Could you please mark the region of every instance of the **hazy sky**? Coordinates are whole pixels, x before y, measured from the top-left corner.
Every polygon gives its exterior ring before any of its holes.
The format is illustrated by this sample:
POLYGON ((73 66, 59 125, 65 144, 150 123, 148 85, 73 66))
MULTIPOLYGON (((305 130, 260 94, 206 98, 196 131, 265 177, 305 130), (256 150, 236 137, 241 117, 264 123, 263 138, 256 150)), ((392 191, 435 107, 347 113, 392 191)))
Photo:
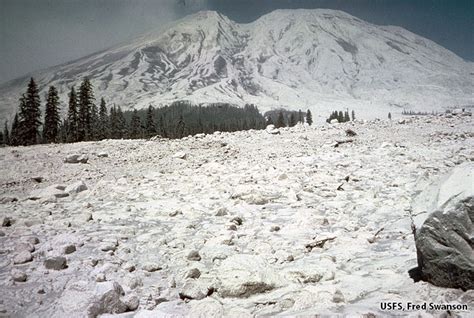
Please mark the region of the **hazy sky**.
POLYGON ((131 39, 145 32, 160 28, 167 23, 191 13, 204 9, 217 10, 237 22, 250 22, 262 15, 279 8, 328 8, 342 10, 372 23, 386 25, 397 25, 428 38, 446 47, 465 59, 474 61, 474 0, 0 0, 0 82, 15 78, 32 71, 70 61, 131 39))

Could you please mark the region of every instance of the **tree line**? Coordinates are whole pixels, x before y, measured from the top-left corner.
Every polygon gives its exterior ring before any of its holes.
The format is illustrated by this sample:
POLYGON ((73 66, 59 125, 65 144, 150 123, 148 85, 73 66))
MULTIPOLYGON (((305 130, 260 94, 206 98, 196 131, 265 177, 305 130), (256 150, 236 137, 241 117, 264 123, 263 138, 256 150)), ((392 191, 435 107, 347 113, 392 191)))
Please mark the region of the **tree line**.
POLYGON ((345 110, 347 111, 333 111, 330 115, 326 120, 327 123, 329 123, 336 118, 339 123, 348 122, 352 120, 353 122, 355 119, 355 113, 353 109, 351 112, 351 117, 349 114, 349 110, 345 110))
POLYGON ((301 110, 297 111, 291 111, 283 109, 275 110, 268 111, 263 115, 266 119, 266 125, 273 124, 277 128, 288 127, 292 127, 299 123, 304 123, 305 121, 308 125, 312 125, 313 121, 311 112, 309 109, 305 114, 301 110))
POLYGON ((0 143, 15 146, 21 145, 26 146, 41 143, 65 143, 127 138, 131 139, 146 138, 159 135, 165 138, 179 138, 200 133, 208 134, 217 131, 229 132, 252 129, 262 129, 272 122, 278 127, 293 126, 306 120, 307 124, 312 124, 312 117, 309 109, 306 113, 283 110, 268 112, 263 116, 256 106, 247 104, 243 108, 224 103, 216 103, 205 106, 192 104, 186 101, 179 101, 163 107, 156 108, 151 105, 147 109, 138 110, 122 111, 121 107, 114 105, 108 107, 103 97, 97 107, 92 84, 88 78, 84 78, 77 92, 74 86, 69 90, 66 116, 61 119, 60 102, 58 91, 54 86, 50 87, 46 95, 44 121, 42 121, 41 104, 38 86, 32 77, 29 82, 25 93, 21 96, 18 110, 15 114, 12 123, 5 122, 3 132, 0 132, 0 143))

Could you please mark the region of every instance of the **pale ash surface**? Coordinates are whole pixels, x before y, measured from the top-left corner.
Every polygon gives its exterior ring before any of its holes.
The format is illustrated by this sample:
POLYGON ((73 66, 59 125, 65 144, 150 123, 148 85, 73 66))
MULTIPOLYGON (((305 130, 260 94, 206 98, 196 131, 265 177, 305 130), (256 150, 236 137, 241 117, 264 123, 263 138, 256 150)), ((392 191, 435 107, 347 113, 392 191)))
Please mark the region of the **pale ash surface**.
POLYGON ((450 116, 407 119, 405 124, 385 121, 348 123, 324 126, 283 129, 278 136, 259 131, 216 134, 171 141, 122 140, 0 149, 0 197, 17 197, 20 201, 0 204, 1 215, 13 218, 14 224, 0 229, 6 235, 0 238, 1 261, 0 268, 0 310, 8 316, 65 316, 84 312, 92 293, 103 288, 102 280, 119 282, 128 298, 137 297, 139 301, 138 318, 162 315, 250 316, 268 314, 381 313, 379 308, 382 301, 408 302, 463 303, 474 309, 473 292, 440 288, 423 282, 413 283, 406 271, 416 266, 416 254, 409 215, 413 196, 454 167, 474 160, 473 117, 450 116), (67 258, 68 269, 46 270, 44 260, 54 255, 67 258), (63 162, 67 154, 87 154, 88 164, 67 164, 63 162), (358 133, 352 142, 333 147, 336 141, 346 140, 345 129, 349 127, 358 133), (24 200, 33 190, 48 188, 44 197, 37 200, 24 200), (71 195, 61 198, 50 197, 65 192, 50 185, 67 185, 71 195), (31 248, 31 237, 38 237, 30 262, 25 257, 31 248), (200 300, 182 301, 178 293, 190 298, 204 298, 200 300), (73 194, 81 187, 81 179, 89 189, 73 194), (30 179, 41 175, 44 179, 41 184, 30 179), (27 263, 14 265, 13 261, 21 253, 19 260, 27 263), (317 240, 331 239, 321 246, 317 240), (27 275, 26 282, 13 282, 22 279, 27 275))

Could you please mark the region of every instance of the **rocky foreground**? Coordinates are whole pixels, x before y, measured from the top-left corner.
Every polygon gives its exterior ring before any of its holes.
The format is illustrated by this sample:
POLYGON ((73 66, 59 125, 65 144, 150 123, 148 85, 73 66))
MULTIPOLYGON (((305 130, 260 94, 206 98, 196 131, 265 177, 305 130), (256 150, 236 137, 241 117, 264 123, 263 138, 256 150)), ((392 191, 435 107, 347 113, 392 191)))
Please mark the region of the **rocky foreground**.
POLYGON ((445 313, 437 310, 382 311, 381 302, 467 304, 469 310, 453 312, 464 317, 474 313, 474 292, 437 287, 425 282, 414 283, 407 272, 418 264, 411 226, 413 199, 430 184, 457 166, 474 161, 474 117, 449 115, 408 119, 397 122, 375 121, 264 131, 252 131, 195 136, 179 140, 112 140, 64 145, 47 145, 0 149, 0 205, 2 226, 0 232, 0 317, 92 317, 116 313, 123 317, 191 316, 195 317, 332 314, 386 315, 439 316, 445 313), (347 136, 348 127, 358 135, 347 136))

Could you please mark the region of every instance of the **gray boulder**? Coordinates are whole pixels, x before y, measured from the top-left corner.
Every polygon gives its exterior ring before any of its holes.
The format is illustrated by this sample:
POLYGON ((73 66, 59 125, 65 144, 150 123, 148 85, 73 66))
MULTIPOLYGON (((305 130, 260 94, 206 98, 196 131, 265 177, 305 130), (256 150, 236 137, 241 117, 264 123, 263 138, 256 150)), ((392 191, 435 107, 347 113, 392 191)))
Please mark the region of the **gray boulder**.
POLYGON ((72 155, 68 155, 65 159, 65 163, 70 163, 74 164, 79 163, 84 163, 84 164, 88 162, 88 158, 86 155, 82 155, 74 154, 72 155))
POLYGON ((473 250, 474 244, 474 196, 470 196, 454 205, 449 205, 430 214, 416 234, 416 242, 418 266, 417 273, 420 278, 437 286, 452 288, 459 288, 465 290, 474 289, 474 254, 473 250))

